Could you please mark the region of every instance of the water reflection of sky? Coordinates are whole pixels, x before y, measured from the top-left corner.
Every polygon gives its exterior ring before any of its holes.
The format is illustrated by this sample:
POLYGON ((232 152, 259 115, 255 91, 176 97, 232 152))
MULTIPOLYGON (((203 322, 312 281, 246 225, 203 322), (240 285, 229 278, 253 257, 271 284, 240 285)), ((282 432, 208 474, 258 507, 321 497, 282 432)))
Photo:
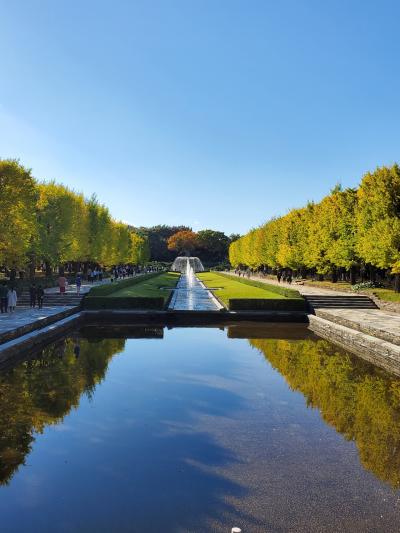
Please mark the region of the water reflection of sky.
MULTIPOLYGON (((0 374, 0 474, 5 484, 0 489, 0 513, 3 531, 229 531, 235 524, 247 531, 398 531, 399 416, 398 396, 399 380, 307 334, 303 328, 246 326, 223 331, 217 328, 189 328, 164 330, 164 339, 156 329, 144 332, 145 339, 111 339, 112 331, 105 331, 103 340, 95 330, 86 331, 87 338, 74 337, 47 348, 42 355, 0 374)), ((141 336, 138 327, 131 336, 141 336)))

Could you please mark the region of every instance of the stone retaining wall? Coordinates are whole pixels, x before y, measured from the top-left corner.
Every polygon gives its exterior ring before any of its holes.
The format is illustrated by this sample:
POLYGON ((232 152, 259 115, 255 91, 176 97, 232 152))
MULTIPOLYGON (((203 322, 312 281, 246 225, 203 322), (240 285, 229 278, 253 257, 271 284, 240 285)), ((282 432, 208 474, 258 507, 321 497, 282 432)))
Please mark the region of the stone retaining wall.
POLYGON ((376 365, 400 376, 400 347, 384 340, 380 339, 359 331, 344 326, 314 315, 309 315, 310 329, 319 336, 332 342, 376 365))

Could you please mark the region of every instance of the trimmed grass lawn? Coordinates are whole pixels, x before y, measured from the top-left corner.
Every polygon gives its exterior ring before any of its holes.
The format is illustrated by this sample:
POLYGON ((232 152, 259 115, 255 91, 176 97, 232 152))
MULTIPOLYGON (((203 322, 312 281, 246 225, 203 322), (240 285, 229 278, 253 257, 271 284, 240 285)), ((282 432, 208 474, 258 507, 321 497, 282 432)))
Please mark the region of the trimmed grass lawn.
POLYGON ((161 287, 165 287, 174 288, 179 280, 180 274, 176 272, 166 272, 157 276, 131 286, 116 291, 109 295, 112 297, 163 297, 165 302, 170 295, 171 291, 167 290, 161 290, 161 287))
POLYGON ((284 299, 285 297, 274 292, 269 291, 266 289, 250 286, 235 280, 234 278, 229 279, 214 272, 206 272, 202 273, 197 273, 196 276, 209 288, 219 288, 213 292, 227 307, 230 298, 275 299, 284 299))

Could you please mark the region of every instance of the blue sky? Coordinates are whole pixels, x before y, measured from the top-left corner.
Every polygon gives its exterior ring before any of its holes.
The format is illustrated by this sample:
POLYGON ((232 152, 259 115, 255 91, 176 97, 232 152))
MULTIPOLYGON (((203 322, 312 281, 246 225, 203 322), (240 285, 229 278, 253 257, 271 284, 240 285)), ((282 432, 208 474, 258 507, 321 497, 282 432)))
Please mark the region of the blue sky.
POLYGON ((0 157, 19 158, 39 179, 56 179, 90 196, 94 191, 115 217, 136 225, 181 224, 241 233, 271 217, 324 196, 339 181, 345 186, 356 186, 364 172, 400 159, 400 42, 398 29, 400 3, 396 1, 310 0, 264 1, 250 0, 192 0, 178 1, 0 0, 1 35, 0 132, 0 157))

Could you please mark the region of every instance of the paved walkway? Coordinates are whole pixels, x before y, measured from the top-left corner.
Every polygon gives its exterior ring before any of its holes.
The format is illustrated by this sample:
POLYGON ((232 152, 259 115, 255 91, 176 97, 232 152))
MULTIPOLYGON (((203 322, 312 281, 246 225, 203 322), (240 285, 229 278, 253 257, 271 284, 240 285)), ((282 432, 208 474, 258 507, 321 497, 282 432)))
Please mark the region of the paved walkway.
MULTIPOLYGON (((35 308, 33 309, 27 306, 17 306, 15 311, 12 313, 6 313, 0 314, 0 336, 8 333, 21 327, 28 326, 36 322, 45 321, 47 318, 71 309, 77 306, 52 306, 46 305, 46 297, 44 300, 44 305, 42 309, 35 308)), ((85 294, 89 292, 92 287, 111 283, 110 278, 106 278, 105 280, 91 283, 83 283, 81 287, 81 295, 85 294)), ((53 287, 45 289, 45 294, 59 294, 59 287, 53 287)), ((66 292, 68 294, 76 294, 76 285, 68 285, 66 292)), ((113 283, 116 283, 124 280, 119 280, 113 283)), ((64 296, 60 295, 60 299, 64 296)))
MULTIPOLYGON (((92 283, 84 282, 82 283, 80 293, 83 295, 88 293, 93 287, 111 283, 110 278, 106 278, 105 280, 101 281, 97 281, 92 283)), ((76 284, 68 284, 66 291, 67 294, 77 294, 77 289, 76 284)), ((45 289, 45 294, 59 294, 59 286, 49 288, 45 289)), ((122 279, 114 282, 124 281, 122 279)), ((131 278, 125 278, 126 280, 131 278)))
POLYGON ((379 338, 400 346, 400 316, 397 314, 392 314, 376 309, 361 309, 357 310, 349 309, 320 309, 316 311, 316 315, 320 317, 342 325, 365 333, 379 338))
POLYGON ((0 336, 11 331, 21 327, 26 326, 34 322, 41 321, 53 315, 55 315, 67 310, 71 309, 71 306, 59 306, 55 307, 50 307, 41 309, 35 308, 34 309, 28 308, 16 308, 16 311, 12 313, 6 313, 0 314, 0 336))
MULTIPOLYGON (((331 308, 318 310, 315 314, 354 329, 376 336, 394 343, 400 345, 400 315, 377 309, 362 309, 331 308)), ((325 289, 303 285, 280 283, 276 280, 257 276, 253 276, 249 279, 260 281, 268 284, 295 289, 299 291, 302 295, 349 296, 348 292, 325 289)), ((236 276, 233 272, 229 274, 236 276)))

